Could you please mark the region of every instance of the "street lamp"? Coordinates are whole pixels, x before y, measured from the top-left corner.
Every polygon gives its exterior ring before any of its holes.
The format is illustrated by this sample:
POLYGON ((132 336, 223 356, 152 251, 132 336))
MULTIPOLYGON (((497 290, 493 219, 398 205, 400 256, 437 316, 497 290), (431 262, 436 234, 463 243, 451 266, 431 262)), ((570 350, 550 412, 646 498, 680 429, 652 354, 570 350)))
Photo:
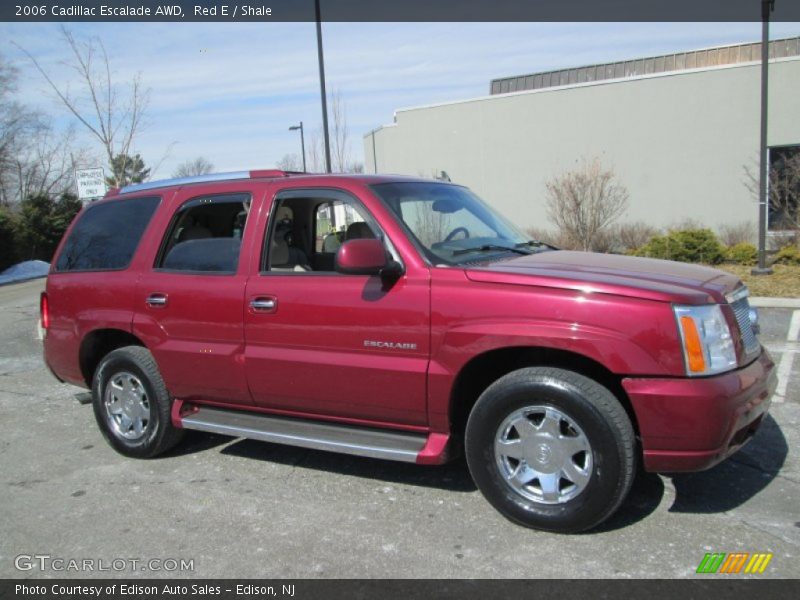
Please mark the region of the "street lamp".
POLYGON ((759 180, 759 220, 758 243, 758 265, 750 271, 754 275, 764 275, 773 273, 772 269, 766 266, 766 242, 768 199, 768 161, 767 136, 768 114, 768 75, 769 53, 769 26, 770 14, 774 9, 775 0, 762 0, 761 92, 760 153, 759 180))
POLYGON ((301 149, 302 155, 303 173, 307 172, 306 165, 306 160, 304 144, 304 134, 303 123, 304 122, 300 121, 299 125, 289 127, 289 130, 292 131, 299 130, 301 137, 301 149))
POLYGON ((323 138, 326 173, 331 173, 331 162, 328 123, 327 102, 326 95, 324 62, 322 38, 320 0, 315 0, 316 26, 320 87, 322 115, 323 121, 323 138))

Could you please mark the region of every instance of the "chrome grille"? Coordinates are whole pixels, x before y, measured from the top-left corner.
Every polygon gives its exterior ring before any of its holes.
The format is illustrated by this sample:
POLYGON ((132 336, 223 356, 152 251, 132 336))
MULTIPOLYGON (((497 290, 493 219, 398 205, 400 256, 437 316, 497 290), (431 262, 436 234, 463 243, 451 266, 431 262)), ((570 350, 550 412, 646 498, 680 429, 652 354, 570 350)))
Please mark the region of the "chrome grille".
POLYGON ((738 298, 729 304, 734 312, 744 345, 746 356, 758 352, 760 345, 753 329, 753 325, 750 319, 750 306, 746 291, 744 294, 737 293, 738 298))

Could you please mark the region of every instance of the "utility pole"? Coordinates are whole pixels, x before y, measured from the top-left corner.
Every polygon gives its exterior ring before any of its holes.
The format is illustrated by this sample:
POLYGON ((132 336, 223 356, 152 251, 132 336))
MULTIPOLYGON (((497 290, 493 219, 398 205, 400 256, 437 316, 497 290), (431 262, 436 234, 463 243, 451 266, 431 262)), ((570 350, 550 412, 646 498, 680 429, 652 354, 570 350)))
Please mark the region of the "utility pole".
POLYGON ((320 83, 321 101, 322 105, 323 131, 326 173, 331 173, 331 163, 328 124, 327 106, 325 80, 324 62, 322 40, 321 21, 320 0, 315 0, 316 18, 316 24, 318 55, 320 83))
POLYGON ((759 199, 758 265, 752 269, 752 275, 765 275, 773 273, 773 269, 766 267, 766 241, 768 200, 767 196, 769 173, 767 141, 768 113, 768 74, 769 52, 769 26, 770 14, 774 9, 775 0, 762 0, 762 36, 761 59, 761 111, 760 134, 759 199))

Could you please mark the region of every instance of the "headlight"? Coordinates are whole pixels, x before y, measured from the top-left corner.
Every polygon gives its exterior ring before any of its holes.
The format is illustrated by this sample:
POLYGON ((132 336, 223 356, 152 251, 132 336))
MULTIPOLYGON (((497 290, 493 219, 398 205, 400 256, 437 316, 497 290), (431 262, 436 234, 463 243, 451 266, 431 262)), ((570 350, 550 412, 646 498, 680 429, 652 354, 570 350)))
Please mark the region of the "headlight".
POLYGON ((737 365, 737 360, 730 329, 719 305, 688 306, 676 305, 674 310, 682 343, 687 376, 701 376, 715 374, 730 370, 737 365))

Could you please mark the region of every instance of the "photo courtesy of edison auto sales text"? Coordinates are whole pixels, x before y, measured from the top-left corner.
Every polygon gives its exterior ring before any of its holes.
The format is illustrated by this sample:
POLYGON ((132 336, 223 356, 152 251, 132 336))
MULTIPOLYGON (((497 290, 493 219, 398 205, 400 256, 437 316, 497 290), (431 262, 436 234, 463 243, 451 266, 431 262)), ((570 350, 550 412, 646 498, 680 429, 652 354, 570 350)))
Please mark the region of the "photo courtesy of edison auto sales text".
POLYGON ((54 596, 79 597, 101 597, 105 595, 138 596, 153 596, 220 595, 224 592, 247 596, 261 596, 274 597, 279 594, 285 597, 294 597, 296 592, 295 585, 291 584, 276 586, 264 586, 249 584, 245 585, 239 584, 227 588, 217 585, 207 585, 193 584, 189 585, 167 584, 162 586, 131 584, 91 585, 78 585, 60 584, 38 585, 15 584, 15 596, 43 596, 49 594, 54 596))

